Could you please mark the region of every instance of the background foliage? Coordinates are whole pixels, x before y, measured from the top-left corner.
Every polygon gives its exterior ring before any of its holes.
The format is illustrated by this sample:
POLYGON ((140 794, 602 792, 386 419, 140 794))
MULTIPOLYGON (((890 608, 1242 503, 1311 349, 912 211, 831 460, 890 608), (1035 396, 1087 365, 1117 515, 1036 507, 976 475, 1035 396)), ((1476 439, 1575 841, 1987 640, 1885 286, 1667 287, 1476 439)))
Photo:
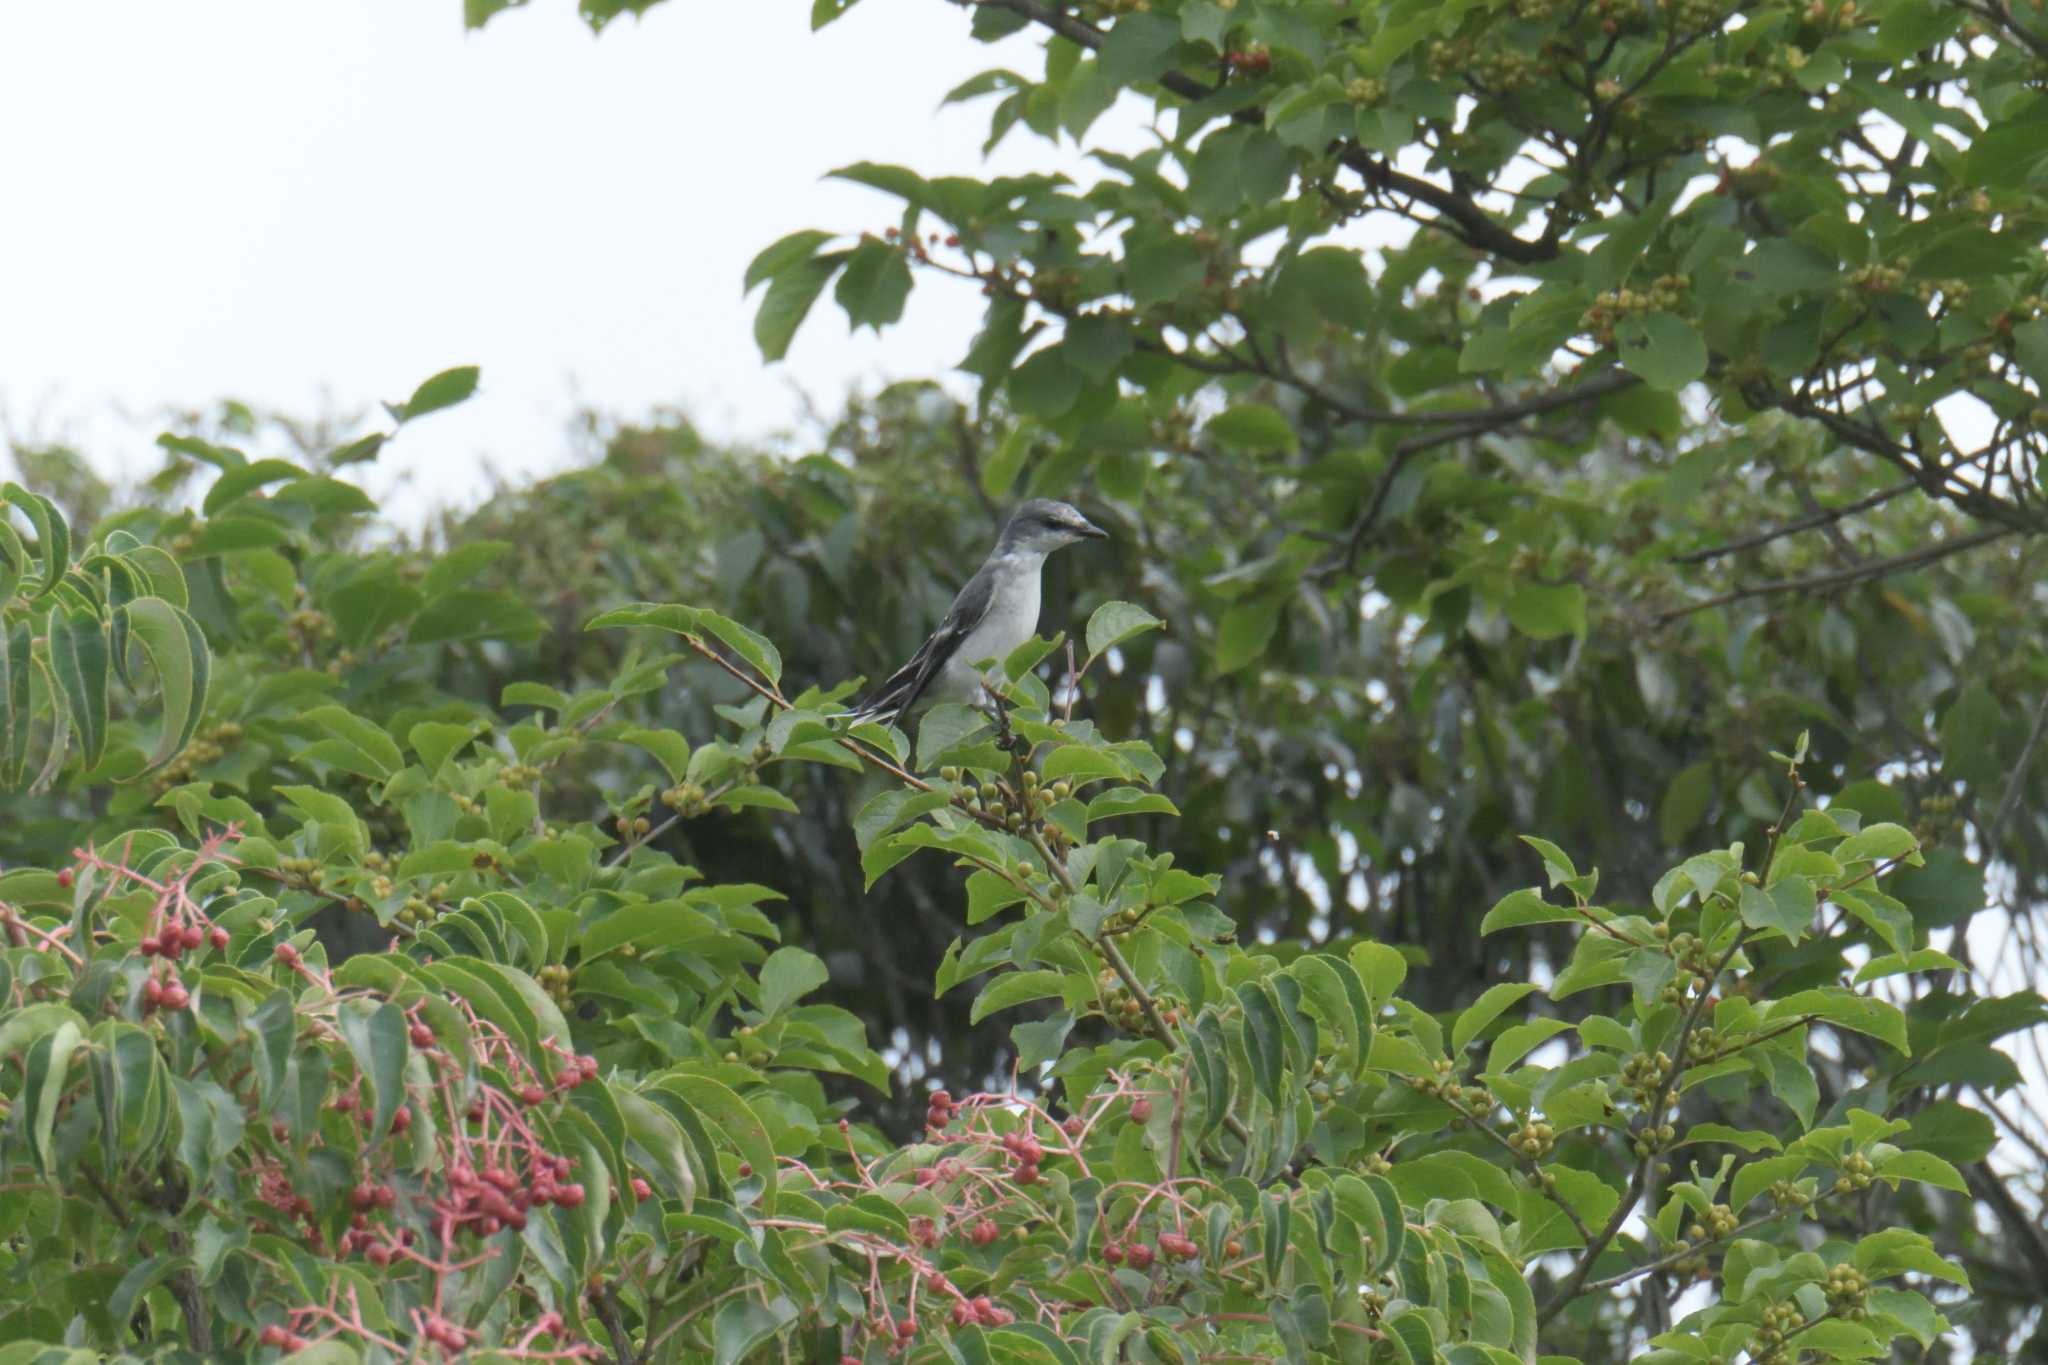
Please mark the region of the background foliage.
MULTIPOLYGON (((2037 1077, 2048 773, 2038 509, 2047 354, 2039 11, 1907 2, 1797 6, 1150 4, 932 6, 927 20, 1043 41, 1043 69, 990 73, 991 137, 1095 138, 1099 177, 929 180, 898 167, 848 168, 898 204, 873 232, 803 231, 762 253, 760 342, 779 356, 827 287, 852 324, 887 327, 916 283, 965 276, 989 314, 962 368, 982 382, 965 405, 923 383, 857 404, 800 460, 706 447, 685 424, 608 431, 602 460, 450 522, 414 548, 378 528, 347 467, 384 439, 244 458, 273 442, 236 409, 166 441, 170 464, 138 502, 29 451, 8 583, 9 763, 44 790, 5 799, 0 897, 23 914, 9 958, 10 1189, 22 1337, 257 1348, 264 1328, 351 1286, 379 1300, 390 1332, 427 1341, 430 1320, 516 1351, 746 1344, 787 1327, 798 1357, 904 1303, 913 1225, 880 1227, 847 1160, 911 1176, 947 1156, 1010 1178, 1021 1165, 1015 1107, 966 1101, 944 1153, 911 1142, 935 1111, 901 1082, 1005 1093, 1018 1050, 1074 1030, 1062 1110, 1082 1149, 1041 1194, 954 1170, 923 1215, 955 1233, 938 1264, 1017 1315, 1068 1331, 1068 1351, 1171 1355, 1146 1329, 1171 1323, 1199 1351, 1324 1350, 1309 1289, 1340 1319, 1394 1258, 1386 1239, 1331 1272, 1332 1229, 1371 1227, 1378 1179, 1415 1235, 1371 1353, 1497 1348, 1626 1359, 1675 1323, 1684 1355, 1768 1358, 1764 1312, 1850 1324, 1839 1265, 1910 1278, 1885 1305, 1910 1355, 2040 1354, 2048 1142, 2010 1051, 2037 1077), (1056 560, 1047 629, 1127 598, 1164 621, 1091 668, 1080 712, 1177 809, 1118 816, 1115 835, 1217 880, 1171 938, 1229 965, 1178 976, 1148 922, 1139 986, 1227 1030, 1223 1074, 1196 1047, 1097 1031, 1127 1016, 1095 971, 1015 951, 1011 1002, 1040 1020, 1012 1036, 968 990, 929 991, 989 909, 940 857, 910 858, 870 889, 876 806, 900 781, 788 726, 769 740, 743 655, 703 618, 669 617, 739 671, 697 661, 665 686, 674 638, 585 629, 635 601, 694 602, 778 645, 789 695, 889 667, 922 637, 1017 495, 1075 496, 1115 543, 1056 560), (1201 1171, 1253 1180, 1185 1277, 1139 1276, 1131 1326, 1096 1333, 1115 1287, 1070 1285, 1049 1318, 1016 1287, 1138 1240, 1173 1262, 1154 1198, 1090 1243, 1079 1164, 1147 1188, 1190 1112, 1201 1171), (531 1130, 518 1189, 582 1188, 485 1273, 407 1262, 350 1240, 358 1185, 483 1226, 480 1188, 448 1181, 473 1097, 494 1135, 531 1130), (1690 1058, 1670 933, 1750 932, 1728 993, 1704 1016, 1737 1050, 1678 1113, 1637 1092, 1645 1054, 1690 1058), (1684 1191, 1616 1132, 1669 1117, 1753 1159, 1684 1191), (832 1237, 772 1226, 767 1154, 820 1173, 815 1212, 832 1237), (1222 1127, 1279 1121, 1275 1088, 1317 1068, 1314 1108, 1278 1160, 1222 1127), (1837 815, 1791 826, 1785 862, 1756 863, 1786 822, 1786 765, 1769 750, 1806 732, 1803 803, 1837 815), (168 921, 229 931, 193 970, 136 954, 168 921), (1608 936, 1525 889, 1587 898, 1654 959, 1585 961, 1608 936), (1857 825, 1911 830, 1858 904, 1857 825), (1345 962, 1368 1007, 1346 1020, 1308 984, 1345 962), (1524 1062, 1497 1041, 1576 1031, 1571 1060, 1524 1062), (1762 908, 1725 871, 1830 892, 1762 908), (1478 1047, 1451 1081, 1472 1096, 1395 1102, 1478 1047), (1293 1026, 1263 1054, 1248 982, 1293 1026), (1699 1271, 1673 1247, 1694 1214, 1717 1236, 1699 1271), (1954 1262, 1882 1241, 1888 1226, 1928 1234, 1954 1262), (1668 1216, 1598 1241, 1604 1209, 1668 1216)), ((396 421, 461 400, 474 371, 449 371, 394 408, 396 421)), ((1877 1336, 1810 1328, 1798 1350, 1867 1355, 1877 1336)))

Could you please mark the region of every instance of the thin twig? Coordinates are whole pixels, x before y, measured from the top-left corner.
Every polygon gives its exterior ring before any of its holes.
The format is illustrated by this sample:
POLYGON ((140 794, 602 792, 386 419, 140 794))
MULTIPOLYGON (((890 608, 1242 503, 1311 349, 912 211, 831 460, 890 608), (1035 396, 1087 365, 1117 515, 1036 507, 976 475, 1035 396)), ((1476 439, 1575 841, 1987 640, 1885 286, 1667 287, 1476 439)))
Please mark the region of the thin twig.
POLYGON ((1661 613, 1655 620, 1660 626, 1688 615, 1754 597, 1791 592, 1827 591, 1883 578, 1895 573, 1937 561, 2015 534, 2015 528, 2001 524, 1890 557, 1799 578, 1749 584, 1661 613))

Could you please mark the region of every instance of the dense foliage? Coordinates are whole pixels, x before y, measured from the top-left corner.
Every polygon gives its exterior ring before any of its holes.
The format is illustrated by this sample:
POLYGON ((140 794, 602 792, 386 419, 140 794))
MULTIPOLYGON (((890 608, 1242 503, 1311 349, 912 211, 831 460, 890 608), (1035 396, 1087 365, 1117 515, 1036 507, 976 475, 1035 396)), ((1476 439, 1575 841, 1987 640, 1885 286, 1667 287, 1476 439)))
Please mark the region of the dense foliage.
POLYGON ((1613 1013, 1530 1014, 1534 983, 1500 983, 1444 1021, 1402 997, 1403 955, 1371 941, 1343 953, 1248 950, 1212 899, 1219 883, 1116 831, 1134 814, 1170 815, 1159 754, 1074 714, 1103 658, 1162 624, 1127 601, 1095 610, 1056 700, 1036 672, 1061 642, 1041 639, 1010 658, 1007 710, 934 709, 915 738, 836 718, 838 690, 784 693, 780 651, 750 628, 701 607, 628 605, 590 623, 647 637, 610 684, 573 693, 516 681, 495 709, 428 686, 435 654, 456 639, 527 633, 512 601, 463 584, 499 548, 475 541, 427 564, 314 548, 323 522, 357 510, 329 479, 185 441, 221 467, 204 529, 137 511, 72 562, 56 510, 11 487, 40 532, 10 606, 49 685, 9 712, 15 737, 58 743, 66 718, 94 747, 48 766, 108 807, 69 855, 3 874, 8 1125, 6 1332, 21 1360, 145 1355, 654 1360, 808 1358, 1192 1361, 1206 1356, 1513 1361, 1587 1331, 1617 1287, 1710 1285, 1709 1301, 1656 1338, 1669 1359, 1867 1357, 1898 1337, 1931 1346, 1965 1272, 1910 1228, 1829 1231, 1823 1218, 1905 1185, 1965 1192, 1954 1159, 1982 1157, 1989 1121, 1952 1103, 1889 1119, 1885 1097, 1903 1076, 2038 1018, 2039 1001, 1982 1002, 1915 1047, 1905 1014, 1860 983, 1954 967, 1881 884, 1920 854, 1909 830, 1802 799, 1804 750, 1779 756, 1788 799, 1760 849, 1714 849, 1668 870, 1642 913, 1607 909, 1562 849, 1533 838, 1550 886, 1505 896, 1480 931, 1570 925, 1576 946, 1546 984, 1553 1002, 1605 987, 1613 1013), (1009 1029, 1018 1075, 999 1090, 929 1093, 921 1137, 898 1145, 826 1094, 821 1074, 886 1089, 891 1076, 847 1010, 805 1001, 829 976, 816 954, 778 941, 767 886, 704 880, 657 846, 670 827, 718 811, 795 809, 768 778, 805 764, 886 778, 853 820, 868 883, 923 851, 966 867, 961 939, 937 971, 940 994, 974 981, 970 1021, 1045 1000, 1053 1012, 1009 1029), (143 532, 177 543, 241 523, 309 552, 280 579, 242 558, 225 586, 241 648, 214 660, 195 625, 185 670, 155 650, 162 716, 88 715, 149 610, 183 622, 198 599, 177 564, 142 556, 158 595, 115 600, 115 550, 143 532), (635 704, 692 657, 747 690, 713 737, 638 725, 635 704), (1854 922, 1886 943, 1852 986, 1786 984, 1771 954, 1854 922), (1868 1036, 1886 1060, 1861 1093, 1823 1115, 1812 1060, 1821 1037, 1868 1036), (335 914, 370 925, 384 946, 338 960, 315 926, 335 914), (603 811, 558 808, 552 776, 582 767, 609 791, 603 811), (195 732, 185 705, 216 662, 216 720, 195 732), (86 674, 73 635, 103 626, 101 670, 86 674))
MULTIPOLYGON (((911 383, 854 406, 802 459, 706 448, 683 424, 608 432, 601 461, 444 524, 431 551, 384 531, 346 473, 477 383, 456 369, 392 408, 393 430, 292 450, 239 407, 168 437, 162 477, 116 494, 61 451, 22 452, 0 546, 0 814, 1 1341, 0 1358, 536 1358, 1030 1361, 1992 1358, 2043 1351, 2048 1143, 2012 1049, 2041 1058, 2039 899, 2048 879, 2048 653, 2040 579, 2044 40, 2040 7, 1892 0, 1858 5, 982 0, 930 18, 1044 41, 1043 70, 991 72, 956 93, 995 100, 991 137, 1131 138, 1092 149, 1093 184, 848 168, 903 209, 880 232, 797 232, 755 263, 763 352, 779 357, 828 285, 853 326, 889 326, 916 281, 958 279, 988 298, 971 406, 911 383), (908 736, 835 720, 836 699, 921 639, 1014 495, 1080 499, 1117 540, 1056 562, 1045 627, 1076 632, 1013 658, 1007 717, 941 709, 908 736)), ((649 3, 584 3, 593 24, 649 3)))

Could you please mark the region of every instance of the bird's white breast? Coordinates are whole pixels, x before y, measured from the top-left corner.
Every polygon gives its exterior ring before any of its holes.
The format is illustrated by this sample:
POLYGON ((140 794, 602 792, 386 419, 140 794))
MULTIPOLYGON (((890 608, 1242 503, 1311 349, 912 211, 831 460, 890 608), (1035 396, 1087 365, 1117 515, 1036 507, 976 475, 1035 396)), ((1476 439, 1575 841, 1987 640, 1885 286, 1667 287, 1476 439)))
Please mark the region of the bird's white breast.
POLYGON ((1041 604, 1041 572, 1044 556, 1011 556, 1012 562, 999 580, 983 619, 964 639, 943 671, 943 686, 956 699, 972 698, 982 681, 972 665, 983 658, 994 658, 999 665, 1010 653, 1037 633, 1041 604))

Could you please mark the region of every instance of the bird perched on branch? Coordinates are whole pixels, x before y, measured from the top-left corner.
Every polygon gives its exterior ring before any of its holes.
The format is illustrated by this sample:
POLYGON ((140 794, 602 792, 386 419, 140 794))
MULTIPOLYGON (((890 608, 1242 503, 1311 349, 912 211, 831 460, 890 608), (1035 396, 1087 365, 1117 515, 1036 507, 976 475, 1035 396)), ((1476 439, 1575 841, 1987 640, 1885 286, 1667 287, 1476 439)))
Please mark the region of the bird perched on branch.
POLYGON ((1108 537, 1070 504, 1040 498, 1022 504, 1005 524, 990 555, 962 589, 936 629, 906 664, 863 697, 851 711, 856 720, 897 721, 919 705, 945 701, 972 703, 985 694, 984 679, 974 665, 985 658, 1000 662, 1036 633, 1040 611, 1042 566, 1048 554, 1080 539, 1108 537))

